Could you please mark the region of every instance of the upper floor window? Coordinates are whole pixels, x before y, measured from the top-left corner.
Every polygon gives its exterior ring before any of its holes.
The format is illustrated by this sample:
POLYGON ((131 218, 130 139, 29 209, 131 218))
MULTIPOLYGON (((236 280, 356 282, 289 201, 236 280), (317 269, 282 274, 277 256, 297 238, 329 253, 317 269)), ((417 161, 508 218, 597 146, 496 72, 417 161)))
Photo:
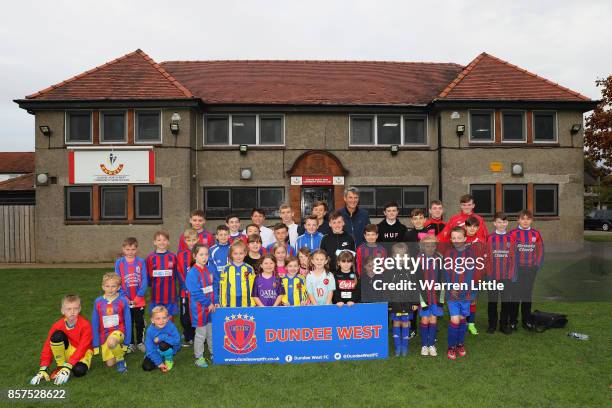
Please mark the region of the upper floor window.
POLYGON ((127 142, 127 136, 126 115, 125 111, 102 111, 101 114, 100 140, 102 143, 121 142, 127 142))
POLYGON ((66 143, 92 143, 92 115, 90 111, 68 111, 66 114, 66 143))
POLYGON ((425 115, 350 115, 350 135, 349 139, 351 145, 425 145, 427 142, 427 136, 426 127, 427 119, 425 115))
POLYGON ((507 142, 526 142, 525 116, 524 111, 502 111, 502 141, 507 142))
POLYGON ((158 110, 139 110, 135 112, 135 118, 136 122, 135 127, 136 131, 135 136, 135 142, 140 143, 161 143, 162 140, 161 135, 161 112, 158 110))
POLYGON ((224 115, 206 115, 204 119, 204 144, 208 145, 284 145, 284 118, 282 115, 266 114, 226 114, 224 115))
POLYGON ((470 124, 470 141, 481 142, 490 142, 494 141, 494 114, 492 110, 472 110, 469 112, 470 124))
POLYGON ((533 111, 533 137, 535 142, 557 142, 556 113, 552 111, 533 111))

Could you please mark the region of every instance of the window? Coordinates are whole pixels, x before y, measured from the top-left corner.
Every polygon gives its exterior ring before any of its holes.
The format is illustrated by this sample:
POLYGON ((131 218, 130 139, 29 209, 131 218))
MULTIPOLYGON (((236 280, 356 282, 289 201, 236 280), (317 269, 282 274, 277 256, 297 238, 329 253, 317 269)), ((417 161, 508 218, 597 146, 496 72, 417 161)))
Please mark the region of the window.
POLYGON ((238 114, 234 115, 205 115, 204 120, 204 144, 209 145, 284 145, 284 131, 283 116, 270 114, 263 115, 255 114, 238 114))
POLYGON ((375 216, 380 217, 384 216, 384 207, 388 202, 395 201, 399 204, 400 215, 405 216, 409 215, 412 209, 419 208, 426 210, 428 198, 428 187, 424 186, 401 186, 397 187, 387 186, 371 186, 367 187, 358 187, 360 192, 359 202, 359 206, 368 212, 370 216, 375 216))
POLYGON ((248 219, 253 208, 260 208, 264 209, 269 217, 279 217, 278 208, 284 201, 284 188, 280 187, 236 187, 234 188, 208 188, 204 189, 204 196, 205 210, 208 218, 213 219, 222 219, 231 213, 235 214, 242 218, 248 219))
POLYGON ((517 142, 526 141, 525 126, 525 117, 523 111, 503 111, 502 114, 502 141, 517 142))
POLYGON ((67 220, 90 220, 92 217, 92 187, 66 187, 65 200, 65 215, 67 220))
POLYGON ((67 112, 66 117, 66 143, 92 143, 92 125, 91 112, 87 111, 73 111, 71 112, 67 112))
POLYGON ((556 112, 539 111, 537 112, 533 112, 533 133, 535 142, 557 142, 556 117, 556 112))
POLYGON ((127 187, 123 186, 103 186, 101 189, 101 219, 123 219, 127 218, 127 187))
POLYGON ((101 142, 126 142, 126 115, 124 111, 103 111, 101 114, 101 131, 100 133, 101 137, 101 142))
POLYGON ((534 215, 547 216, 554 216, 558 215, 558 185, 548 184, 534 184, 534 215))
POLYGON ((492 184, 488 185, 470 185, 470 194, 474 197, 474 201, 475 205, 474 212, 480 215, 485 216, 491 216, 494 214, 496 206, 495 199, 495 185, 492 184))
POLYGON ((427 143, 426 122, 426 116, 422 115, 350 115, 350 131, 349 140, 351 145, 423 145, 427 143))
POLYGON ((283 145, 283 136, 284 132, 283 127, 283 121, 281 116, 263 115, 260 118, 260 144, 283 145))
POLYGON ((426 117, 408 116, 404 116, 404 144, 426 144, 426 117))
POLYGON ((136 116, 136 127, 135 143, 147 143, 156 142, 160 143, 162 141, 161 136, 161 113, 158 111, 136 111, 135 118, 136 116))
POLYGON ((401 116, 383 116, 379 115, 377 118, 377 135, 378 139, 377 144, 401 144, 401 116))
POLYGON ((475 110, 470 112, 470 141, 494 141, 494 126, 493 111, 485 110, 487 111, 475 110))
POLYGON ((253 145, 256 144, 256 115, 232 115, 232 144, 236 145, 243 144, 249 144, 253 145))
POLYGON ((374 144, 374 117, 372 116, 364 117, 366 116, 356 116, 351 118, 350 124, 351 128, 350 140, 351 144, 374 144))
POLYGON ((162 191, 161 186, 152 186, 148 185, 146 186, 135 186, 135 218, 140 219, 162 219, 162 191))
POLYGON ((502 185, 503 208, 503 212, 509 215, 515 215, 526 208, 526 185, 509 184, 509 185, 502 185))

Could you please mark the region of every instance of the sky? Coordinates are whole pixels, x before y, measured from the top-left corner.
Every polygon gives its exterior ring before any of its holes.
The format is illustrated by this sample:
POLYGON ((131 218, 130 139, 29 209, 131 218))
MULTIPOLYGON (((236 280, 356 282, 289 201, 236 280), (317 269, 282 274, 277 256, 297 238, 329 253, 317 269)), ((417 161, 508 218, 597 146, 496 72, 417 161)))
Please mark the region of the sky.
POLYGON ((158 62, 172 60, 244 59, 313 59, 453 62, 465 65, 484 51, 595 99, 602 95, 595 85, 595 79, 612 75, 612 1, 598 1, 437 1, 433 2, 340 0, 276 1, 135 1, 123 0, 35 1, 22 0, 3 4, 3 20, 0 26, 0 76, 3 82, 0 92, 0 151, 34 151, 34 117, 12 102, 139 48, 158 62))

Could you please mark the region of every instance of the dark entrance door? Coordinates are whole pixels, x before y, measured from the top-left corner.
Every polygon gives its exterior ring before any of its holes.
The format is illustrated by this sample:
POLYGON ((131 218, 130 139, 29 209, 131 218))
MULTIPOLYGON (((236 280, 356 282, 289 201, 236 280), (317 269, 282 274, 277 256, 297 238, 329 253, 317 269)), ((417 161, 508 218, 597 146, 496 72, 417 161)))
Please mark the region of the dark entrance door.
POLYGON ((313 204, 317 201, 323 201, 327 203, 328 207, 328 213, 331 213, 334 209, 334 195, 332 186, 327 186, 305 187, 303 186, 301 190, 301 202, 302 220, 303 220, 312 213, 313 204))

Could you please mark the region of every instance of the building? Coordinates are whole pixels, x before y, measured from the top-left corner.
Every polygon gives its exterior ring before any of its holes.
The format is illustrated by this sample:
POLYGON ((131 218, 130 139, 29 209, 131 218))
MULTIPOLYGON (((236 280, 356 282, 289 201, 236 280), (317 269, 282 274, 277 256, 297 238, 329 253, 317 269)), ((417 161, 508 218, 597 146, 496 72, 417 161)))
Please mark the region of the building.
POLYGON ((412 208, 426 207, 429 200, 442 198, 449 214, 457 212, 460 195, 470 192, 476 197, 477 211, 486 217, 498 209, 514 215, 523 208, 533 209, 546 241, 582 242, 583 190, 582 116, 597 103, 586 97, 483 52, 466 66, 450 63, 351 61, 171 61, 158 64, 141 50, 136 51, 14 102, 36 116, 36 174, 45 173, 52 182, 37 188, 37 256, 40 261, 108 261, 118 253, 123 237, 133 235, 141 240, 142 252, 148 252, 154 230, 168 229, 174 241, 185 225, 190 208, 205 208, 211 227, 231 211, 247 219, 252 207, 264 207, 272 215, 282 201, 289 201, 304 216, 315 199, 325 199, 336 207, 342 206, 342 191, 348 184, 361 187, 361 204, 376 220, 387 200, 399 201, 404 217, 412 208))
POLYGON ((23 205, 21 204, 33 205, 35 200, 34 163, 34 152, 0 152, 0 205, 23 205))

